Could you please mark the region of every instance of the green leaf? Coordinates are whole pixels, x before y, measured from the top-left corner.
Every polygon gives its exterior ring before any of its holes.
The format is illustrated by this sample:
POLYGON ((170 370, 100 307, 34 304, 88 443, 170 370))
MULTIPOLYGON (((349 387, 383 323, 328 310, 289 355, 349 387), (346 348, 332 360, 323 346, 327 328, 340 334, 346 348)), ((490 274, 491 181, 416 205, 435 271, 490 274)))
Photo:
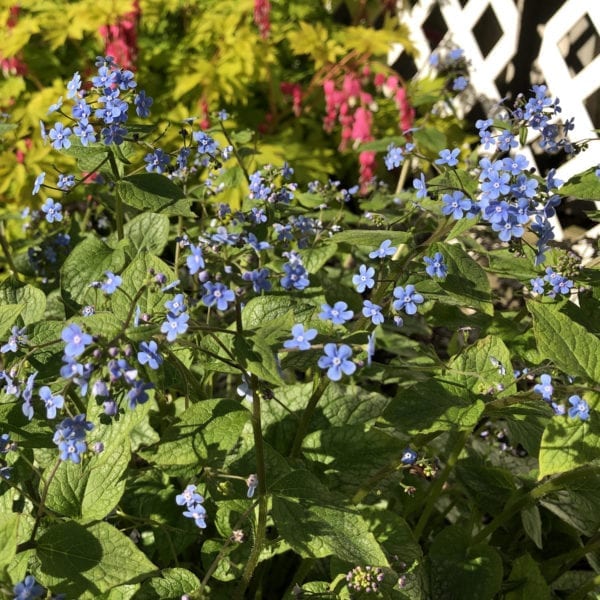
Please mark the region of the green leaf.
POLYGON ((12 326, 21 313, 24 307, 22 304, 8 304, 0 307, 0 339, 6 339, 7 334, 11 331, 12 326))
POLYGON ((444 528, 436 537, 431 545, 429 557, 431 562, 432 597, 465 600, 493 600, 500 591, 503 575, 502 560, 498 552, 493 548, 484 543, 469 547, 470 538, 467 530, 463 526, 456 525, 444 528))
POLYGON ((104 280, 106 270, 118 272, 124 267, 125 258, 122 250, 113 250, 105 243, 92 234, 77 245, 71 252, 65 261, 61 269, 61 290, 64 299, 78 305, 95 304, 95 300, 98 296, 99 291, 89 287, 92 282, 104 280))
POLYGON ((575 175, 564 184, 560 189, 560 194, 563 196, 572 196, 576 198, 588 200, 600 200, 600 179, 595 173, 595 168, 588 173, 575 175))
POLYGON ((147 251, 155 255, 160 255, 164 249, 168 241, 169 229, 169 219, 167 215, 145 212, 135 217, 124 226, 124 234, 138 252, 147 251))
POLYGON ((213 466, 221 469, 225 457, 235 446, 249 417, 248 411, 241 407, 239 403, 228 400, 204 400, 193 405, 185 411, 177 421, 162 433, 160 445, 153 451, 148 450, 141 453, 147 460, 161 467, 169 474, 186 476, 197 472, 200 467, 213 466))
POLYGON ((381 230, 346 230, 335 234, 331 239, 335 243, 346 243, 358 246, 366 246, 373 250, 377 249, 383 241, 388 239, 392 241, 392 246, 408 243, 412 237, 408 232, 381 230))
POLYGON ((521 510, 521 521, 525 532, 528 536, 540 550, 543 546, 542 533, 542 523, 539 509, 536 505, 532 505, 521 510))
MULTIPOLYGON (((600 456, 600 414, 594 410, 590 410, 590 421, 582 421, 578 418, 571 418, 567 416, 556 416, 549 420, 542 437, 539 458, 539 479, 551 475, 568 471, 589 463, 600 456)), ((600 395, 590 393, 584 395, 584 398, 592 408, 600 405, 600 395)))
POLYGON ((47 528, 37 542, 37 558, 39 563, 36 569, 36 579, 43 585, 52 589, 54 593, 62 592, 82 600, 92 599, 114 587, 124 584, 138 582, 154 573, 157 569, 130 539, 111 525, 102 521, 85 527, 72 521, 67 522, 47 528))
POLYGON ((504 600, 550 600, 552 596, 550 589, 540 570, 539 565, 528 553, 513 560, 511 573, 508 579, 508 583, 514 583, 516 586, 505 593, 504 600))
POLYGON ((165 295, 149 284, 150 278, 149 274, 151 269, 156 273, 166 274, 168 283, 176 279, 170 267, 159 258, 147 252, 139 253, 121 274, 122 280, 121 286, 111 297, 111 304, 115 317, 123 321, 127 318, 131 310, 131 299, 137 296, 136 306, 140 306, 140 312, 152 315, 159 313, 165 314, 166 310, 164 307, 165 295))
POLYGON ((570 473, 565 484, 565 489, 550 492, 543 497, 540 504, 580 532, 587 536, 595 535, 600 529, 600 468, 597 466, 585 467, 574 471, 570 473))
POLYGON ((160 576, 154 577, 144 582, 140 591, 136 596, 136 600, 180 600, 183 595, 197 591, 200 587, 201 583, 198 577, 188 570, 183 568, 172 568, 170 569, 164 569, 160 572, 160 576))
POLYGON ((383 152, 387 151, 389 145, 393 144, 399 147, 404 145, 406 142, 406 138, 403 136, 388 136, 374 141, 366 142, 360 144, 360 151, 368 151, 383 152))
POLYGON ((443 149, 447 147, 447 138, 444 133, 433 127, 425 127, 414 132, 414 139, 418 146, 436 154, 443 149))
MULTIPOLYGON (((46 304, 46 297, 43 290, 28 284, 24 285, 12 279, 6 279, 0 286, 0 303, 13 304, 21 304, 23 307, 20 316, 26 326, 30 324, 43 320, 45 316, 46 304)), ((5 323, 3 318, 0 318, 0 330, 5 323)))
POLYGON ((487 275, 482 267, 459 246, 446 244, 440 248, 448 267, 448 274, 445 280, 440 282, 440 287, 448 293, 456 305, 463 306, 468 306, 479 310, 488 315, 494 314, 489 281, 487 275))
POLYGON ((303 263, 308 273, 313 274, 318 273, 329 260, 336 254, 337 248, 336 244, 331 242, 315 248, 304 250, 302 256, 303 263))
POLYGON ((283 383, 275 354, 266 342, 257 335, 247 338, 237 334, 234 341, 235 356, 241 368, 248 372, 257 376, 260 380, 265 381, 277 386, 283 383))
POLYGON ((448 382, 442 382, 431 379, 413 386, 401 391, 388 406, 383 414, 384 419, 400 428, 400 430, 410 435, 420 434, 457 429, 471 429, 476 425, 484 409, 484 404, 481 400, 473 398, 465 387, 448 382))
POLYGON ((450 193, 454 190, 459 189, 464 191, 466 195, 473 198, 477 195, 478 187, 478 183, 477 178, 470 174, 469 172, 462 169, 448 169, 443 173, 437 176, 428 181, 428 185, 434 186, 434 189, 440 189, 445 193, 450 193))
POLYGON ((332 502, 326 489, 316 478, 305 471, 295 471, 280 479, 272 489, 273 497, 272 516, 280 534, 291 547, 303 557, 321 558, 332 555, 354 564, 367 564, 377 566, 389 566, 386 557, 362 516, 357 511, 341 507, 336 507, 332 502))
POLYGON ((63 150, 66 154, 75 158, 80 169, 85 172, 93 172, 98 171, 113 175, 110 164, 107 160, 111 151, 110 148, 101 142, 89 144, 85 147, 77 136, 71 136, 71 144, 70 148, 63 150), (104 161, 104 165, 100 166, 104 161))
MULTIPOLYGON (((81 464, 75 464, 70 461, 62 462, 48 488, 46 504, 53 511, 76 519, 84 523, 102 519, 112 511, 122 498, 126 484, 125 474, 131 457, 131 433, 137 425, 147 421, 151 403, 147 403, 127 412, 109 426, 99 425, 94 431, 94 441, 101 441, 104 445, 104 451, 93 455, 81 464)), ((95 401, 90 399, 89 413, 95 401)))
POLYGON ((122 200, 126 204, 142 211, 147 211, 169 215, 176 215, 189 216, 189 202, 185 211, 183 203, 178 202, 185 199, 183 191, 176 185, 163 175, 155 173, 143 173, 145 174, 130 175, 117 182, 116 189, 122 200))
POLYGON ((544 356, 552 360, 561 370, 572 376, 578 375, 592 381, 596 382, 600 380, 600 339, 586 329, 559 311, 554 304, 549 304, 531 301, 526 304, 529 311, 533 317, 533 328, 539 352, 544 356))
POLYGON ((20 515, 12 512, 0 512, 0 571, 2 571, 11 564, 16 554, 18 537, 17 536, 19 520, 20 515))

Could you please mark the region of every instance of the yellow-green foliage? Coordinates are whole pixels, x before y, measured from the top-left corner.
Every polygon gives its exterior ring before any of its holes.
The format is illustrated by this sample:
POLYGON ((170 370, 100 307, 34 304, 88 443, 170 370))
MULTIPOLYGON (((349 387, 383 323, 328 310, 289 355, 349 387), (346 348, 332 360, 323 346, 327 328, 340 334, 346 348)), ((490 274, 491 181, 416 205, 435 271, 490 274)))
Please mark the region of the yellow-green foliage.
MULTIPOLYGON (((262 39, 253 18, 254 0, 139 0, 137 80, 154 99, 152 116, 174 125, 161 127, 165 147, 178 136, 181 120, 191 117, 204 118, 203 106, 212 111, 227 107, 237 127, 262 128, 266 138, 261 157, 277 162, 292 161, 300 178, 331 176, 350 167, 349 159, 336 152, 339 139, 322 131, 323 101, 319 83, 337 62, 351 58, 359 64, 375 60, 374 71, 384 71, 386 55, 393 43, 412 49, 407 32, 397 19, 387 15, 377 31, 368 24, 382 12, 380 3, 345 0, 348 11, 357 19, 351 27, 336 22, 331 12, 345 2, 272 0, 271 27, 269 39, 262 39), (305 92, 301 117, 293 115, 290 99, 279 90, 282 82, 300 83, 305 92)), ((105 53, 99 27, 116 22, 120 16, 131 11, 133 2, 118 0, 21 0, 15 26, 2 28, 1 58, 17 57, 28 65, 24 76, 7 73, 0 80, 0 105, 18 129, 6 135, 0 153, 0 202, 30 203, 30 187, 39 171, 50 171, 56 166, 64 168, 67 163, 56 164, 57 156, 43 145, 39 131, 39 120, 47 120, 47 108, 65 94, 65 85, 76 70, 85 78, 92 71, 95 56, 105 53)), ((0 0, 0 23, 6 23, 14 0, 0 0)))

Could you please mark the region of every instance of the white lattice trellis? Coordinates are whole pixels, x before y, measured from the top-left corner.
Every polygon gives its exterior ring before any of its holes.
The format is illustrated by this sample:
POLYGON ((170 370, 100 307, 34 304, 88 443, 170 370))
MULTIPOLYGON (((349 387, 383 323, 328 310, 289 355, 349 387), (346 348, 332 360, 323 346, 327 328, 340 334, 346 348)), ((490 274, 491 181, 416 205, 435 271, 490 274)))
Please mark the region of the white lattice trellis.
MULTIPOLYGON (((410 11, 401 10, 398 17, 410 30, 412 40, 419 53, 415 63, 418 70, 423 71, 427 68, 431 47, 423 29, 434 10, 438 10, 448 29, 440 43, 451 42, 462 48, 471 64, 470 81, 475 97, 484 104, 497 102, 501 97, 496 82, 509 65, 517 52, 521 21, 519 12, 513 0, 467 0, 463 6, 459 0, 419 0, 410 11), (497 41, 487 53, 483 52, 475 32, 479 22, 487 15, 489 20, 491 10, 501 32, 497 41)), ((600 55, 594 57, 577 73, 573 74, 561 48, 579 23, 586 18, 595 28, 596 45, 600 47, 600 0, 566 0, 562 6, 545 24, 539 53, 536 61, 542 78, 553 95, 560 98, 564 118, 575 117, 575 127, 570 136, 571 140, 592 139, 598 137, 594 132, 594 125, 585 101, 595 93, 600 93, 600 55)), ((590 149, 565 162, 557 171, 557 176, 564 180, 600 163, 600 142, 590 144, 590 149)), ((392 49, 388 58, 390 64, 395 64, 405 50, 399 45, 392 49)), ((537 166, 534 153, 527 147, 522 150, 532 165, 537 166)), ((556 239, 561 240, 564 236, 559 222, 554 219, 556 239)), ((600 225, 587 234, 600 237, 600 225)), ((536 142, 533 137, 528 143, 536 142)))

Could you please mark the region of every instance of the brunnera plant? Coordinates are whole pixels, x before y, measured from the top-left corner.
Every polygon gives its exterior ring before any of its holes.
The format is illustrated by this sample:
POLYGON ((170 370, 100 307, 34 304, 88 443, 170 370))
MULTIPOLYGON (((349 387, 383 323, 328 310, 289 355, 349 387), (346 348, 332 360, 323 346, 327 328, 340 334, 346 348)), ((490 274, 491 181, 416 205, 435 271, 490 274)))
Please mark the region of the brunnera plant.
POLYGON ((399 180, 395 190, 375 180, 364 195, 335 181, 295 184, 293 164, 255 166, 256 151, 252 132, 231 130, 229 114, 220 110, 206 132, 181 121, 177 147, 162 147, 162 130, 148 123, 153 103, 130 71, 101 56, 88 82, 76 72, 40 133, 52 150, 75 157, 77 172, 38 173, 33 192, 42 198, 41 209, 4 217, 20 221, 26 235, 13 240, 0 230, 5 270, 1 296, 0 580, 6 598, 219 598, 348 597, 493 599, 592 597, 598 583, 600 468, 598 297, 598 270, 554 243, 550 219, 563 196, 598 197, 598 174, 591 170, 565 183, 532 171, 518 146, 530 127, 539 131, 547 150, 581 151, 553 120, 560 104, 541 87, 476 126, 487 153, 474 161, 458 148, 435 148, 415 132, 366 144, 368 152, 384 151, 384 165, 399 180), (239 209, 231 209, 231 191, 243 183, 247 191, 239 209))

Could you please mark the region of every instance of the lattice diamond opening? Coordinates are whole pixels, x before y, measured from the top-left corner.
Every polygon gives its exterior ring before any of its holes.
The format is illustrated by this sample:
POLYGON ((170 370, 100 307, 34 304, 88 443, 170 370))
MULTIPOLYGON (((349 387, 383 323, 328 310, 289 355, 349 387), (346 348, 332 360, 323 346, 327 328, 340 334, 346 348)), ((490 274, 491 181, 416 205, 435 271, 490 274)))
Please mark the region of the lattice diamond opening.
POLYGON ((561 54, 565 60, 572 76, 576 75, 600 53, 600 35, 590 18, 588 14, 584 14, 563 37, 558 44, 561 54))
POLYGON ((591 120, 595 128, 600 128, 600 87, 593 92, 585 99, 584 104, 589 114, 591 120))
POLYGON ((489 4, 473 28, 474 35, 483 57, 487 57, 501 38, 503 34, 503 30, 493 8, 489 4))
POLYGON ((448 31, 448 26, 439 6, 436 4, 432 9, 428 17, 423 23, 421 28, 429 44, 431 50, 434 50, 439 44, 447 33, 448 31))

